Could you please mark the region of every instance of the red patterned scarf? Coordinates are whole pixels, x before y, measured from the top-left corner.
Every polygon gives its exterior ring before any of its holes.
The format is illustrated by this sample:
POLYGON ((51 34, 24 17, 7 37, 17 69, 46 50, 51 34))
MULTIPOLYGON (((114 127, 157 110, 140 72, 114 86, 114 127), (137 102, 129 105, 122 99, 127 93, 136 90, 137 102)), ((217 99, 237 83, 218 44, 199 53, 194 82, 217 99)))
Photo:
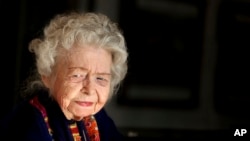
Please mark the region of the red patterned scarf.
MULTIPOLYGON (((85 117, 83 120, 83 122, 86 128, 88 136, 89 136, 90 140, 91 141, 100 141, 100 138, 97 123, 94 116, 92 115, 88 117, 85 117)), ((53 135, 52 129, 51 129, 49 124, 48 119, 47 113, 43 105, 41 105, 38 99, 38 97, 34 97, 34 98, 30 100, 30 104, 37 108, 42 114, 42 115, 44 118, 46 124, 48 128, 49 133, 53 138, 52 134, 53 135)), ((76 122, 75 122, 69 126, 71 130, 74 141, 81 141, 81 136, 80 136, 76 122)))

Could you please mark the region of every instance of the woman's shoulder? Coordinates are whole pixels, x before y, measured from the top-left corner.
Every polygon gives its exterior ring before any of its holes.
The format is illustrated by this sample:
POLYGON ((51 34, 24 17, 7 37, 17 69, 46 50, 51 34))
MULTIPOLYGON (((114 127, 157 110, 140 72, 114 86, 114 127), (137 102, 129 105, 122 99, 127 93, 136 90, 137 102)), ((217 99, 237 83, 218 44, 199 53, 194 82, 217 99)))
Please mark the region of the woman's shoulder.
POLYGON ((41 136, 41 140, 46 137, 42 137, 41 129, 43 129, 44 123, 43 117, 41 115, 37 109, 29 103, 29 100, 23 100, 14 106, 9 113, 5 115, 5 117, 1 119, 0 124, 0 138, 7 137, 5 138, 13 139, 17 138, 20 140, 28 140, 36 138, 40 136, 41 136))
POLYGON ((100 122, 105 124, 105 123, 109 125, 111 124, 109 123, 113 124, 114 124, 114 123, 113 119, 109 116, 105 109, 106 108, 102 108, 98 113, 96 113, 95 117, 98 122, 100 123, 100 122))
POLYGON ((1 120, 1 127, 5 127, 18 126, 20 124, 24 124, 26 122, 31 121, 34 114, 34 108, 27 102, 29 101, 23 101, 15 105, 14 106, 1 120))
POLYGON ((124 137, 118 129, 113 119, 108 115, 107 111, 104 108, 100 110, 95 116, 95 117, 97 121, 98 126, 100 134, 102 139, 109 141, 123 141, 124 139, 124 137))

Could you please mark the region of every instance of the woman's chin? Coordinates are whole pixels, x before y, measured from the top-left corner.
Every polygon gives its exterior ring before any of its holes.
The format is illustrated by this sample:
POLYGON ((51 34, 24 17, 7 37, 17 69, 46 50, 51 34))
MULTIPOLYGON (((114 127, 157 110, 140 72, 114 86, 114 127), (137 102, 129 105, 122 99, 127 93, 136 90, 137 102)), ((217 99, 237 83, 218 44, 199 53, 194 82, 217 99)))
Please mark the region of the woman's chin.
POLYGON ((73 116, 73 120, 78 121, 79 121, 83 119, 83 116, 73 116))
POLYGON ((78 121, 83 119, 85 117, 92 115, 92 113, 85 111, 87 112, 81 113, 79 112, 73 113, 73 119, 78 121))

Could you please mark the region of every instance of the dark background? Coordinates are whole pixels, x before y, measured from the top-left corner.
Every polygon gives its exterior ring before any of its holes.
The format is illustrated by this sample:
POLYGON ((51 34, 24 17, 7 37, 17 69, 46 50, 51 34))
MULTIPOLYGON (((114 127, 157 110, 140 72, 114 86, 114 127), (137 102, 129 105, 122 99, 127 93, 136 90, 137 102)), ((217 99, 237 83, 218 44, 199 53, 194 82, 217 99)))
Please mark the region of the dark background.
MULTIPOLYGON (((126 126, 126 121, 122 122, 117 119, 118 125, 123 133, 128 136, 128 140, 160 140, 182 138, 199 138, 199 139, 224 137, 229 138, 233 137, 234 130, 244 128, 249 129, 250 124, 248 111, 250 106, 249 79, 249 49, 250 45, 249 41, 250 37, 250 1, 244 0, 175 0, 156 0, 162 3, 165 3, 165 7, 171 9, 168 4, 173 1, 176 4, 187 4, 196 7, 196 14, 185 14, 185 10, 179 13, 173 6, 172 11, 177 11, 177 14, 165 9, 154 9, 152 2, 151 8, 143 8, 143 1, 133 1, 121 0, 114 6, 118 9, 116 14, 118 18, 116 18, 124 32, 130 54, 129 59, 129 72, 123 86, 115 103, 122 108, 138 109, 138 111, 148 109, 169 111, 176 111, 185 118, 191 113, 195 112, 208 115, 212 125, 206 124, 207 120, 204 120, 204 127, 191 120, 193 126, 186 127, 184 123, 182 128, 177 123, 183 124, 181 118, 176 116, 180 120, 166 121, 174 124, 164 128, 140 126, 148 123, 135 124, 135 126, 126 126), (149 86, 153 86, 185 88, 191 91, 191 95, 186 99, 154 99, 154 93, 150 99, 132 99, 128 97, 128 91, 131 86, 139 86, 146 88, 149 86), (219 117, 220 120, 213 120, 213 117, 219 117), (134 132, 130 133, 132 128, 134 132)), ((44 26, 55 14, 71 10, 82 9, 78 7, 85 7, 84 11, 98 11, 98 7, 105 7, 105 5, 100 5, 100 1, 60 0, 40 0, 42 1, 24 0, 14 1, 0 0, 1 19, 2 67, 1 66, 2 79, 1 88, 2 92, 1 105, 1 118, 10 110, 11 110, 17 101, 20 85, 29 74, 32 66, 33 68, 33 59, 31 55, 28 51, 28 42, 33 38, 40 35, 44 26), (78 6, 84 3, 84 6, 78 6)), ((111 0, 106 4, 113 4, 111 0)), ((113 111, 109 112, 114 116, 113 111)))

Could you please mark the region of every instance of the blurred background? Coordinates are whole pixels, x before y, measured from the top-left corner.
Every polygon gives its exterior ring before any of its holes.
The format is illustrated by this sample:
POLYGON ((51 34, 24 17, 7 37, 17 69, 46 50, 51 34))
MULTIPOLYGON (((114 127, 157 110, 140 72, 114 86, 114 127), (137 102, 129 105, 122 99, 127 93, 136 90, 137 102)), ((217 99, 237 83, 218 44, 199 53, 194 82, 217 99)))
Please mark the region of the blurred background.
MULTIPOLYGON (((2 65, 1 70, 2 74, 1 117, 5 115, 17 102, 20 85, 30 73, 34 61, 28 50, 28 44, 31 39, 38 36, 42 33, 42 29, 54 15, 66 11, 75 10, 100 12, 105 14, 120 25, 126 39, 129 52, 129 68, 128 75, 118 93, 105 107, 121 132, 126 136, 128 141, 136 140, 151 141, 161 141, 171 139, 217 139, 221 137, 225 139, 241 138, 234 136, 236 129, 250 129, 249 111, 250 103, 249 80, 249 55, 248 51, 250 46, 250 0, 104 0, 20 0, 14 1, 0 0, 1 20, 2 65)), ((248 132, 245 136, 249 137, 248 132)))

